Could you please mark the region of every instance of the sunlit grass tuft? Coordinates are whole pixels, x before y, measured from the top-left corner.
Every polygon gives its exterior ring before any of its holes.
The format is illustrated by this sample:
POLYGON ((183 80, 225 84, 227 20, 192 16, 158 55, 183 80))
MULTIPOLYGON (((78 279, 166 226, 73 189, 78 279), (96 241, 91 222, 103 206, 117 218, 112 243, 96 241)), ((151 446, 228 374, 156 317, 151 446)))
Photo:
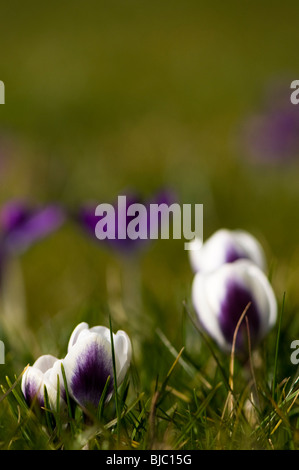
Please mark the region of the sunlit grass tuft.
MULTIPOLYGON (((107 402, 106 395, 111 378, 109 377, 97 410, 84 410, 73 402, 68 394, 66 379, 63 373, 66 392, 67 410, 64 414, 57 399, 56 410, 51 409, 45 388, 45 406, 38 410, 35 403, 28 407, 24 399, 20 385, 23 371, 17 376, 6 377, 5 383, 1 383, 0 412, 0 449, 137 449, 141 450, 148 449, 295 449, 299 448, 299 408, 298 404, 299 388, 297 371, 291 376, 281 376, 283 362, 290 359, 280 357, 278 335, 283 334, 284 324, 282 320, 258 350, 251 351, 248 362, 241 361, 236 355, 226 355, 217 351, 215 344, 202 342, 200 356, 195 356, 182 344, 179 348, 169 340, 166 333, 159 329, 154 334, 151 347, 152 361, 161 365, 156 375, 151 373, 152 369, 147 362, 142 363, 142 357, 137 358, 144 368, 142 377, 147 377, 146 383, 141 383, 135 357, 124 382, 114 390, 113 397, 107 402)), ((281 310, 286 309, 283 299, 281 310)))

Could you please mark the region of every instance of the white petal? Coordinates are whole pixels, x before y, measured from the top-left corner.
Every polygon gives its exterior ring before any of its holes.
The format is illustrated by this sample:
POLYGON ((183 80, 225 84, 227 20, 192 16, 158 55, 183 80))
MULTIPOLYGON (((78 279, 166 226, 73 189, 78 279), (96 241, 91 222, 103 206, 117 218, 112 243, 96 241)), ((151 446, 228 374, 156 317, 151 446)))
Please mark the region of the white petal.
MULTIPOLYGON (((85 407, 90 405, 97 406, 107 379, 110 374, 111 381, 109 385, 113 386, 113 371, 111 345, 104 337, 96 333, 90 333, 86 338, 76 342, 70 350, 63 361, 67 382, 69 392, 73 399, 81 405, 85 407)), ((118 358, 115 356, 116 368, 119 368, 118 358)))
MULTIPOLYGON (((265 258, 263 250, 259 242, 249 233, 241 230, 234 230, 220 229, 204 242, 201 248, 190 250, 189 255, 191 265, 194 272, 211 272, 227 262, 231 262, 230 257, 234 261, 239 258, 243 258, 248 259, 257 264, 260 268, 264 270, 266 266, 265 258)), ((200 243, 198 245, 200 248, 200 243)))
POLYGON ((35 361, 32 367, 33 367, 40 370, 41 372, 45 373, 48 369, 52 368, 54 364, 57 360, 57 358, 51 355, 42 355, 35 361))
MULTIPOLYGON (((104 337, 106 340, 110 342, 111 341, 110 330, 109 328, 102 326, 96 326, 91 328, 90 327, 90 332, 93 332, 99 334, 99 335, 104 337)), ((113 335, 114 337, 114 334, 113 335)))
POLYGON ((37 399, 40 404, 43 404, 44 400, 43 392, 44 377, 43 373, 38 369, 31 366, 27 369, 23 375, 22 379, 21 388, 26 401, 30 405, 35 398, 37 399))
POLYGON ((197 273, 194 278, 192 286, 192 301, 200 322, 204 329, 220 346, 224 348, 226 344, 226 342, 218 323, 219 305, 220 299, 224 293, 218 290, 224 287, 221 284, 216 282, 214 287, 214 283, 212 283, 209 274, 197 273))
POLYGON ((128 369, 130 365, 132 354, 132 347, 131 342, 127 334, 123 330, 119 330, 114 336, 113 340, 114 344, 115 355, 118 359, 119 367, 117 370, 117 382, 119 386, 124 379, 128 369))
POLYGON ((262 331, 262 335, 266 334, 274 325, 277 319, 277 301, 273 289, 266 276, 258 267, 251 263, 244 261, 239 261, 238 265, 243 272, 243 276, 252 291, 259 309, 262 314, 261 321, 262 331))
POLYGON ((47 371, 44 375, 44 379, 54 388, 57 389, 57 386, 58 382, 57 375, 59 378, 59 383, 60 391, 64 391, 64 386, 62 373, 61 366, 63 362, 62 360, 56 360, 56 362, 54 363, 52 368, 47 371))
MULTIPOLYGON (((45 378, 44 380, 44 384, 42 385, 45 385, 47 390, 49 401, 50 406, 52 410, 56 410, 57 406, 57 383, 54 387, 52 383, 45 378)), ((61 407, 65 407, 66 405, 66 403, 60 394, 60 403, 61 407)), ((42 392, 44 392, 44 389, 42 389, 42 392)))
POLYGON ((77 325, 75 329, 73 331, 70 337, 68 345, 68 351, 69 351, 71 347, 75 344, 78 339, 78 337, 82 331, 87 330, 88 330, 89 325, 85 322, 81 322, 81 323, 77 325))
POLYGON ((242 230, 235 230, 233 233, 235 240, 247 255, 249 260, 253 261, 258 267, 264 271, 266 270, 266 260, 263 248, 257 239, 247 232, 242 230))

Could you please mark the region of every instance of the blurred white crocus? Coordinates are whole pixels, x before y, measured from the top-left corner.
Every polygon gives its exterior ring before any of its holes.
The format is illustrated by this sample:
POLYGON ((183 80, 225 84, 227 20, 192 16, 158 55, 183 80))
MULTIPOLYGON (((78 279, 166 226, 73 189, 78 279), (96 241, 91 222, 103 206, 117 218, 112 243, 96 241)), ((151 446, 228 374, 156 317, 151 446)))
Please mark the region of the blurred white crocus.
POLYGON ((63 396, 64 392, 63 383, 57 381, 61 374, 61 360, 51 355, 42 355, 35 361, 33 365, 28 367, 25 371, 22 377, 21 388, 26 401, 30 407, 34 402, 41 407, 45 407, 44 394, 44 387, 46 386, 48 396, 51 409, 55 410, 57 406, 57 388, 59 382, 60 401, 61 408, 66 406, 65 397, 63 396))
POLYGON ((249 233, 243 230, 235 230, 221 229, 216 232, 202 244, 200 240, 195 239, 192 243, 189 252, 190 263, 194 272, 210 272, 216 269, 226 263, 232 263, 239 259, 249 259, 263 270, 267 268, 263 249, 259 242, 249 233))
MULTIPOLYGON (((109 375, 110 380, 107 392, 107 398, 110 398, 113 392, 113 366, 111 342, 110 330, 102 326, 97 326, 90 328, 88 324, 84 322, 78 325, 73 332, 70 338, 68 346, 68 352, 63 361, 69 395, 81 406, 88 409, 89 408, 97 407, 109 375)), ((131 342, 128 336, 125 332, 120 330, 115 334, 113 334, 113 339, 115 362, 117 385, 120 385, 124 379, 130 364, 132 352, 131 342)))
MULTIPOLYGON (((246 314, 248 321, 251 346, 256 346, 274 325, 277 317, 277 302, 272 288, 267 278, 260 268, 250 261, 246 260, 238 260, 232 263, 224 264, 214 271, 209 273, 196 273, 192 284, 192 297, 193 305, 201 325, 206 332, 218 343, 219 347, 226 351, 231 350, 235 330, 238 322, 245 308, 250 304, 246 314)), ((247 352, 248 334, 245 317, 238 331, 236 342, 236 350, 247 352)))

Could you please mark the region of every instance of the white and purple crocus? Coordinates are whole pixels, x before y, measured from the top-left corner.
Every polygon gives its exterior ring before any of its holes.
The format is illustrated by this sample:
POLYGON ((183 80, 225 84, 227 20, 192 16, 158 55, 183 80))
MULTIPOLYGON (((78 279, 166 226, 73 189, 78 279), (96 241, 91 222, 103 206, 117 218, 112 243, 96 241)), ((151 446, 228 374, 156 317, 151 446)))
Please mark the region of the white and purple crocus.
POLYGON ((231 263, 239 259, 248 259, 265 271, 266 267, 266 261, 263 249, 261 245, 256 238, 246 231, 242 230, 236 230, 220 229, 212 234, 203 244, 198 240, 193 241, 194 249, 189 251, 190 262, 194 272, 209 272, 213 271, 226 263, 231 263))
MULTIPOLYGON (((109 328, 102 326, 97 326, 90 328, 87 323, 83 322, 78 325, 73 332, 70 338, 68 346, 68 352, 63 361, 69 393, 72 398, 81 406, 85 408, 93 408, 98 406, 101 396, 106 384, 108 377, 110 377, 109 387, 107 395, 108 400, 112 396, 114 374, 111 341, 111 334, 109 328)), ((132 352, 131 342, 127 334, 120 329, 115 335, 113 332, 113 342, 117 385, 120 385, 123 381, 130 365, 132 352)))
POLYGON ((45 393, 44 388, 46 387, 50 405, 52 409, 56 409, 57 403, 58 385, 59 383, 60 403, 61 407, 66 407, 66 397, 64 392, 63 381, 61 381, 61 365, 62 361, 51 355, 42 355, 36 360, 32 366, 27 367, 22 377, 21 388, 26 401, 29 406, 33 406, 35 404, 40 407, 45 407, 45 393))
MULTIPOLYGON (((97 326, 90 328, 88 324, 83 322, 76 327, 71 335, 66 356, 61 360, 49 355, 42 356, 30 367, 26 370, 22 378, 22 390, 26 401, 30 406, 35 400, 40 406, 44 406, 44 386, 46 386, 51 406, 55 407, 57 402, 57 375, 59 379, 61 404, 65 404, 66 396, 62 371, 62 364, 64 369, 69 396, 80 406, 84 409, 93 410, 98 406, 108 378, 110 377, 106 398, 106 402, 111 398, 114 388, 114 371, 110 329, 103 326, 97 326)), ((117 386, 122 383, 130 365, 132 353, 131 341, 124 331, 120 330, 113 334, 113 341, 117 386)))
POLYGON ((277 302, 271 285, 264 271, 265 267, 265 257, 261 246, 253 236, 243 231, 220 230, 204 243, 199 251, 190 252, 192 267, 196 270, 192 286, 192 300, 195 311, 202 327, 216 342, 221 349, 225 351, 231 350, 235 329, 244 310, 248 308, 246 315, 248 323, 247 328, 245 318, 240 326, 236 341, 236 351, 246 353, 248 349, 248 333, 252 347, 256 346, 265 336, 274 325, 277 317, 277 302))

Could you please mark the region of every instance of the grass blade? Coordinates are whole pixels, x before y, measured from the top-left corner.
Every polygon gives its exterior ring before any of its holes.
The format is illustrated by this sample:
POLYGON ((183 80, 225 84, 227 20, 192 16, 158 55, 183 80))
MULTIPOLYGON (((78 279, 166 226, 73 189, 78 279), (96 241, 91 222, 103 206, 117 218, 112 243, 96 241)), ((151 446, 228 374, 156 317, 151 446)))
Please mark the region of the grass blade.
POLYGON ((105 385, 105 386, 101 395, 101 396, 98 407, 98 417, 99 421, 101 421, 103 413, 104 406, 107 395, 108 388, 111 380, 111 376, 109 375, 107 378, 105 385))
POLYGON ((275 400, 276 380, 277 375, 278 357, 279 346, 281 329, 282 317, 284 311, 285 303, 285 291, 283 295, 282 305, 279 317, 279 318, 276 341, 275 355, 274 366, 273 378, 272 387, 272 396, 273 400, 275 400))

